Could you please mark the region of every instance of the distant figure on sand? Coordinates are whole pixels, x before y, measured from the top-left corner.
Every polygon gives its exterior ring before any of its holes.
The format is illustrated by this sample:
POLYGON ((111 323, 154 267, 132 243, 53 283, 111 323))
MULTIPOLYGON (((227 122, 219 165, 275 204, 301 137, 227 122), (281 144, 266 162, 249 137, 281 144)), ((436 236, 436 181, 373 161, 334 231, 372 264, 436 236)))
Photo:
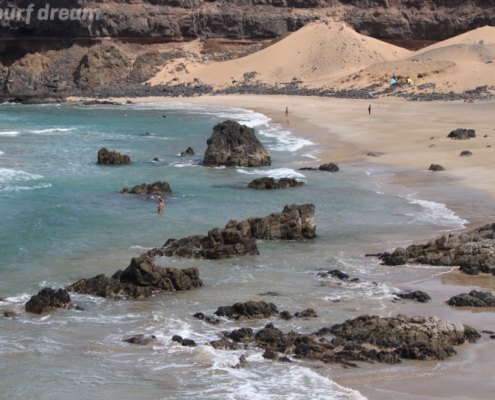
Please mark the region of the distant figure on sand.
POLYGON ((368 108, 369 116, 371 113, 371 103, 368 108))
POLYGON ((288 117, 289 115, 289 111, 288 107, 286 107, 285 116, 288 117))
POLYGON ((164 204, 165 204, 163 199, 160 196, 158 202, 157 211, 158 213, 162 213, 163 212, 164 204))

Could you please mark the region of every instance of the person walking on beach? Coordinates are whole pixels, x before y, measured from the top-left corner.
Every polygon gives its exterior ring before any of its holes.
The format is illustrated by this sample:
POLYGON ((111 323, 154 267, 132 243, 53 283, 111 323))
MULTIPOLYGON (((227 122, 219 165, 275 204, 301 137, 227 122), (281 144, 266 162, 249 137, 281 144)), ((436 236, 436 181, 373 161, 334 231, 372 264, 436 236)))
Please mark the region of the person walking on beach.
POLYGON ((371 103, 368 108, 369 116, 371 113, 371 103))
POLYGON ((285 115, 287 119, 289 115, 289 110, 287 106, 286 108, 285 115))
POLYGON ((163 199, 160 196, 158 202, 157 211, 158 213, 162 213, 163 212, 164 204, 165 204, 163 199))

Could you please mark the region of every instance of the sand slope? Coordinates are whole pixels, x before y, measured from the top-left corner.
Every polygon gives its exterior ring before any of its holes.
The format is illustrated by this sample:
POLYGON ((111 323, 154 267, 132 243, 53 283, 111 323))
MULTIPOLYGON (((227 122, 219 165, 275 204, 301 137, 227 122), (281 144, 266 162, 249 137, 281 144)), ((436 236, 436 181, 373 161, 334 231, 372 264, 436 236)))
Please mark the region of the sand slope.
POLYGON ((221 86, 226 83, 231 84, 233 80, 242 81, 244 74, 255 71, 259 73, 255 79, 269 83, 287 83, 296 78, 310 85, 314 83, 320 85, 322 81, 328 81, 366 67, 373 64, 385 61, 397 60, 408 56, 412 53, 405 49, 368 37, 359 34, 346 24, 328 21, 318 22, 307 25, 278 43, 256 53, 239 59, 203 66, 188 66, 188 72, 170 74, 169 70, 165 69, 149 82, 152 84, 165 83, 177 77, 179 82, 191 82, 198 79, 205 83, 216 86, 221 86))

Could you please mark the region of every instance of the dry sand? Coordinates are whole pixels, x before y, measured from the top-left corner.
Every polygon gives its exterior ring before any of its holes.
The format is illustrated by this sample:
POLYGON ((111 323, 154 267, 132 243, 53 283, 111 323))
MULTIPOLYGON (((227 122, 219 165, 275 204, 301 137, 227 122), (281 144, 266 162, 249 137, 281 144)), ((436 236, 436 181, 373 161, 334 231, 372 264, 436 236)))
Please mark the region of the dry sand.
MULTIPOLYGON (((152 98, 128 99, 137 102, 177 102, 246 108, 262 112, 278 122, 293 129, 297 135, 308 137, 321 146, 320 162, 307 163, 314 165, 337 160, 345 170, 345 162, 359 160, 406 168, 396 175, 397 184, 409 184, 424 190, 432 200, 445 203, 464 218, 473 219, 475 225, 494 220, 495 178, 495 139, 482 136, 495 134, 494 101, 478 103, 448 102, 423 103, 409 102, 395 98, 385 98, 372 102, 372 113, 368 115, 368 101, 298 97, 233 95, 229 96, 210 96, 183 99, 169 98, 152 98), (476 128, 476 138, 463 141, 456 141, 445 138, 455 128, 476 128), (426 170, 431 163, 439 163, 448 169, 444 172, 434 172, 426 170), (466 158, 458 156, 462 150, 472 150, 473 156, 466 158), (288 120, 283 114, 287 105, 290 112, 288 120), (366 156, 368 152, 380 153, 379 157, 366 156)), ((490 399, 495 391, 495 376, 492 372, 495 348, 486 333, 476 345, 466 344, 455 357, 441 363, 407 361, 393 373, 385 373, 381 366, 365 366, 353 371, 332 371, 331 377, 339 383, 358 390, 371 400, 490 399), (420 367, 424 372, 404 373, 410 365, 420 367)), ((413 283, 402 284, 398 282, 396 286, 403 289, 424 290, 432 296, 431 304, 420 304, 403 301, 397 303, 385 314, 433 315, 443 319, 468 324, 479 330, 495 330, 495 322, 493 310, 452 309, 443 302, 452 296, 475 289, 495 290, 495 277, 489 276, 470 277, 448 267, 441 274, 413 283)))

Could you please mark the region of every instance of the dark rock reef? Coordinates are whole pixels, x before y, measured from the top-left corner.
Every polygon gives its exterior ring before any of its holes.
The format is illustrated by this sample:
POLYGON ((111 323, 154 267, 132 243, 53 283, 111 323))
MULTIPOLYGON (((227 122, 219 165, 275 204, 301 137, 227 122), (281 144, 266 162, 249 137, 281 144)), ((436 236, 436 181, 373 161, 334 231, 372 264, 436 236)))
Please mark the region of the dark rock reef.
POLYGON ((456 140, 468 140, 468 139, 476 137, 474 129, 464 129, 460 128, 453 131, 451 131, 447 137, 456 140))
POLYGON ((321 171, 332 172, 338 172, 339 170, 339 168, 337 164, 330 162, 331 163, 327 163, 320 165, 318 169, 321 171))
POLYGON ((249 255, 259 255, 256 239, 272 240, 276 239, 285 240, 299 240, 312 239, 316 237, 316 226, 314 222, 314 212, 315 206, 311 204, 285 206, 282 213, 274 213, 266 217, 253 217, 238 223, 234 220, 229 221, 224 229, 216 228, 209 231, 207 235, 195 235, 180 239, 169 239, 163 247, 151 250, 147 253, 151 256, 173 256, 187 258, 221 259, 249 255))
POLYGON ((119 151, 110 151, 105 148, 103 148, 98 151, 98 156, 97 163, 105 165, 118 165, 129 164, 131 161, 129 156, 121 154, 119 151))
POLYGON ((185 151, 181 152, 180 156, 182 157, 187 156, 191 156, 195 155, 195 154, 194 150, 190 147, 188 147, 185 151))
POLYGON ((124 271, 119 270, 110 278, 102 274, 93 278, 83 279, 67 287, 68 291, 84 294, 94 295, 106 298, 147 298, 156 293, 180 290, 187 290, 203 286, 197 267, 192 267, 184 269, 166 268, 157 265, 155 259, 144 254, 137 258, 132 258, 130 265, 124 271))
POLYGON ((468 294, 464 293, 453 297, 448 301, 447 300, 447 304, 454 306, 475 307, 495 307, 495 298, 491 292, 484 292, 473 290, 468 294))
POLYGON ((218 316, 223 316, 227 318, 236 320, 247 319, 267 318, 272 316, 278 313, 278 310, 275 304, 262 301, 257 302, 253 301, 249 301, 244 303, 236 303, 231 306, 220 306, 214 314, 218 316))
POLYGON ((226 121, 216 125, 213 129, 213 133, 207 141, 208 146, 204 156, 204 165, 213 167, 218 166, 225 166, 230 167, 239 166, 252 167, 267 166, 271 165, 270 151, 263 146, 256 136, 254 129, 238 123, 234 121, 226 121))
POLYGON ((474 343, 480 336, 477 331, 466 325, 442 321, 435 317, 415 317, 411 318, 401 315, 395 317, 385 318, 364 315, 329 328, 323 328, 311 335, 300 334, 293 331, 285 334, 271 323, 256 332, 249 328, 243 328, 224 333, 224 338, 210 344, 216 348, 237 349, 240 345, 252 345, 265 350, 263 357, 274 360, 280 360, 278 353, 290 354, 299 359, 320 360, 325 363, 338 363, 348 366, 357 367, 356 361, 365 362, 401 363, 401 358, 423 360, 442 360, 456 353, 454 346, 469 342, 474 343), (334 335, 334 339, 325 339, 329 335, 334 335))
POLYGON ((248 188, 256 189, 260 190, 271 189, 284 189, 294 187, 299 187, 304 185, 304 183, 291 178, 283 178, 276 180, 272 177, 265 177, 256 179, 248 184, 248 188))
POLYGON ((419 291, 415 291, 404 293, 394 293, 394 295, 400 298, 405 299, 412 300, 424 303, 425 303, 432 298, 426 293, 418 290, 419 291))
POLYGON ((148 185, 145 183, 136 186, 130 190, 127 188, 123 188, 120 193, 136 194, 159 195, 168 195, 172 193, 170 186, 167 182, 160 182, 159 181, 148 185))
POLYGON ((42 314, 57 308, 68 309, 72 308, 72 302, 69 294, 66 290, 62 289, 55 290, 47 287, 39 291, 37 295, 32 296, 30 300, 25 304, 25 311, 36 314, 42 314))
POLYGON ((393 253, 385 252, 380 257, 384 265, 403 265, 407 263, 415 263, 442 266, 459 266, 461 271, 471 275, 476 275, 481 272, 495 274, 495 224, 488 224, 484 226, 462 233, 453 233, 445 235, 438 239, 422 245, 412 245, 406 248, 397 248, 393 253))

